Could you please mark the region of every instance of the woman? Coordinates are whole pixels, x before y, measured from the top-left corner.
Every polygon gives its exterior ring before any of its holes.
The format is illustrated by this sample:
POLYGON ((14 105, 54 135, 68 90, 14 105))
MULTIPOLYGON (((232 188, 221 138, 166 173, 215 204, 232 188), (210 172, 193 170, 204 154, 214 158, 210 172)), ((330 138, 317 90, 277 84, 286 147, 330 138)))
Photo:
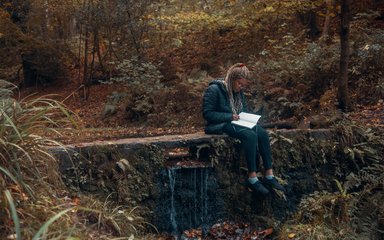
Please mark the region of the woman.
POLYGON ((205 133, 210 134, 220 134, 224 133, 230 136, 240 140, 242 145, 245 149, 246 158, 248 170, 248 180, 245 184, 254 191, 264 195, 269 193, 268 189, 261 183, 257 177, 258 153, 262 156, 265 172, 266 184, 273 188, 284 191, 284 189, 273 175, 271 153, 269 139, 267 132, 258 125, 252 129, 247 128, 231 124, 233 120, 239 120, 239 113, 248 111, 243 91, 248 85, 250 81, 250 73, 247 67, 242 63, 237 63, 230 67, 226 75, 225 79, 218 79, 211 82, 204 94, 203 101, 203 115, 206 121, 205 133))

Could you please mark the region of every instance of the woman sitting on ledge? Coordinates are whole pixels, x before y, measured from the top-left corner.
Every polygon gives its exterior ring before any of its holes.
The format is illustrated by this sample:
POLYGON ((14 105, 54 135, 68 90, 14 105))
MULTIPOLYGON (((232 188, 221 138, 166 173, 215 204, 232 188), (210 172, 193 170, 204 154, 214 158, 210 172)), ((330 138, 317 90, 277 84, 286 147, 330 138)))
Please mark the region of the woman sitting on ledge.
POLYGON ((203 115, 206 122, 205 132, 208 134, 221 134, 225 133, 229 136, 240 140, 245 150, 248 172, 248 181, 245 182, 247 186, 258 193, 265 195, 270 191, 257 179, 258 153, 259 152, 263 160, 265 172, 266 183, 272 188, 284 191, 284 189, 273 175, 271 151, 269 139, 268 135, 265 129, 257 125, 251 129, 233 124, 230 122, 239 120, 239 112, 248 112, 243 90, 250 84, 250 73, 247 67, 242 63, 237 63, 230 67, 226 75, 225 79, 217 79, 211 82, 204 94, 203 101, 203 115))

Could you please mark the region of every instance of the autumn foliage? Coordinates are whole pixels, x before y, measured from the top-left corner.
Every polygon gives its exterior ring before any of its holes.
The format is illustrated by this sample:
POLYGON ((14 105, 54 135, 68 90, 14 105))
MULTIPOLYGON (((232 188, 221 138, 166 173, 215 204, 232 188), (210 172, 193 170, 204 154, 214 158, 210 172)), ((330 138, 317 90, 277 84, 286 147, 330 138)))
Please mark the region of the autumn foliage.
MULTIPOLYGON (((254 74, 255 81, 246 92, 251 110, 262 112, 264 126, 275 128, 342 128, 345 121, 370 128, 365 142, 372 144, 371 128, 380 132, 384 124, 384 46, 384 3, 375 0, 353 1, 325 0, 296 1, 280 0, 251 1, 235 0, 200 1, 100 0, 28 0, 24 1, 0 0, 0 88, 1 92, 0 165, 1 206, 6 206, 6 211, 0 210, 1 231, 12 238, 15 223, 30 219, 29 212, 35 205, 33 190, 42 195, 43 200, 37 208, 38 218, 46 215, 46 208, 53 207, 52 216, 63 216, 67 219, 55 229, 65 228, 72 224, 80 224, 82 229, 90 229, 81 220, 92 219, 106 238, 135 232, 135 227, 144 225, 142 218, 132 211, 105 200, 105 204, 96 199, 69 195, 56 176, 56 162, 42 150, 41 145, 58 140, 68 143, 105 139, 195 132, 203 130, 204 122, 201 115, 202 94, 211 80, 223 76, 229 66, 236 62, 244 62, 254 74), (50 115, 52 109, 69 118, 76 116, 76 127, 58 124, 50 115), (40 189, 52 189, 58 187, 55 199, 41 193, 40 189), (114 218, 114 212, 123 211, 121 218, 114 218), (41 96, 56 94, 49 101, 41 96), (87 204, 96 206, 94 210, 86 209, 87 204), (33 176, 45 181, 33 182, 33 176), (340 94, 348 101, 343 103, 340 94), (340 85, 346 90, 340 93, 340 85), (350 111, 343 114, 339 109, 350 111)), ((383 185, 370 177, 381 179, 376 170, 383 170, 380 164, 370 169, 358 161, 359 175, 351 177, 348 182, 362 189, 367 182, 370 190, 359 192, 362 201, 352 200, 350 195, 314 195, 302 203, 302 209, 307 210, 310 217, 299 211, 298 220, 307 224, 345 224, 347 203, 358 205, 367 210, 371 202, 381 200, 375 194, 383 185), (322 205, 318 208, 312 206, 313 201, 322 205)), ((381 141, 375 138, 375 151, 353 141, 343 149, 352 161, 369 160, 382 150, 381 141)), ((223 223, 212 229, 211 235, 229 234, 242 230, 246 237, 266 237, 264 232, 250 230, 247 225, 223 223)), ((306 232, 303 225, 287 226, 289 233, 280 235, 294 238, 297 232, 306 232)), ((21 234, 32 239, 43 220, 21 234)), ((184 234, 192 237, 200 237, 202 232, 192 230, 184 234)), ((383 211, 380 207, 378 229, 383 226, 382 219, 383 211)), ((99 233, 90 231, 84 235, 100 237, 99 233)), ((361 213, 356 210, 354 217, 359 218, 361 213)), ((61 236, 59 230, 50 236, 61 236)), ((19 237, 20 225, 14 232, 19 237)), ((359 220, 351 219, 358 226, 359 220)), ((347 127, 343 133, 352 131, 347 127)))

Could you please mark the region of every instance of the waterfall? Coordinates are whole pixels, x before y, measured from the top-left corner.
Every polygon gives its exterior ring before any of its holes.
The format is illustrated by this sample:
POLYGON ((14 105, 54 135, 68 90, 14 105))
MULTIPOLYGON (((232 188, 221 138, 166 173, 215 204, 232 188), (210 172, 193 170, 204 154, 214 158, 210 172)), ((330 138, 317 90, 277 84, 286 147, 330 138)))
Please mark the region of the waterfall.
POLYGON ((201 173, 200 180, 200 188, 201 186, 200 193, 200 197, 201 215, 201 223, 204 224, 206 220, 207 216, 207 181, 208 177, 207 170, 208 169, 204 168, 199 172, 201 173))
MULTIPOLYGON (((195 168, 193 172, 194 186, 194 209, 197 209, 197 185, 196 181, 197 183, 196 179, 197 175, 196 174, 196 170, 195 168)), ((193 213, 194 219, 194 224, 198 223, 197 222, 197 216, 196 211, 194 215, 193 213)))
POLYGON ((209 166, 195 166, 181 167, 177 165, 167 167, 164 178, 166 184, 162 183, 164 187, 161 191, 161 195, 155 213, 157 217, 156 225, 159 230, 163 230, 173 234, 179 234, 184 230, 197 228, 210 225, 220 218, 222 203, 221 199, 217 193, 218 186, 214 176, 214 170, 209 166))
POLYGON ((174 200, 174 191, 176 179, 176 170, 174 169, 168 169, 169 183, 171 195, 171 200, 170 217, 170 221, 172 228, 172 232, 176 233, 177 231, 176 212, 174 200))
POLYGON ((204 175, 204 184, 205 188, 204 193, 204 200, 203 217, 204 221, 201 222, 206 223, 207 223, 208 204, 208 197, 207 193, 208 189, 208 169, 205 168, 204 171, 205 172, 204 175))

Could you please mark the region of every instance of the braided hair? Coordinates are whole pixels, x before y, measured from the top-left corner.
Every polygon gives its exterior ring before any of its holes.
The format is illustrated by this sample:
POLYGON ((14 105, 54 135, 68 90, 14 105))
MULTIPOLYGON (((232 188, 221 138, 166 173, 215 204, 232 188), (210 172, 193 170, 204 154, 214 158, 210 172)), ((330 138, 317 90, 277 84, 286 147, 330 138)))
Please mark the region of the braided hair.
POLYGON ((242 100, 240 94, 234 94, 233 87, 233 82, 237 80, 242 78, 249 79, 250 77, 250 72, 246 66, 242 63, 237 63, 233 65, 228 69, 226 76, 224 80, 225 85, 227 88, 228 95, 233 114, 237 114, 242 110, 243 106, 242 100))

